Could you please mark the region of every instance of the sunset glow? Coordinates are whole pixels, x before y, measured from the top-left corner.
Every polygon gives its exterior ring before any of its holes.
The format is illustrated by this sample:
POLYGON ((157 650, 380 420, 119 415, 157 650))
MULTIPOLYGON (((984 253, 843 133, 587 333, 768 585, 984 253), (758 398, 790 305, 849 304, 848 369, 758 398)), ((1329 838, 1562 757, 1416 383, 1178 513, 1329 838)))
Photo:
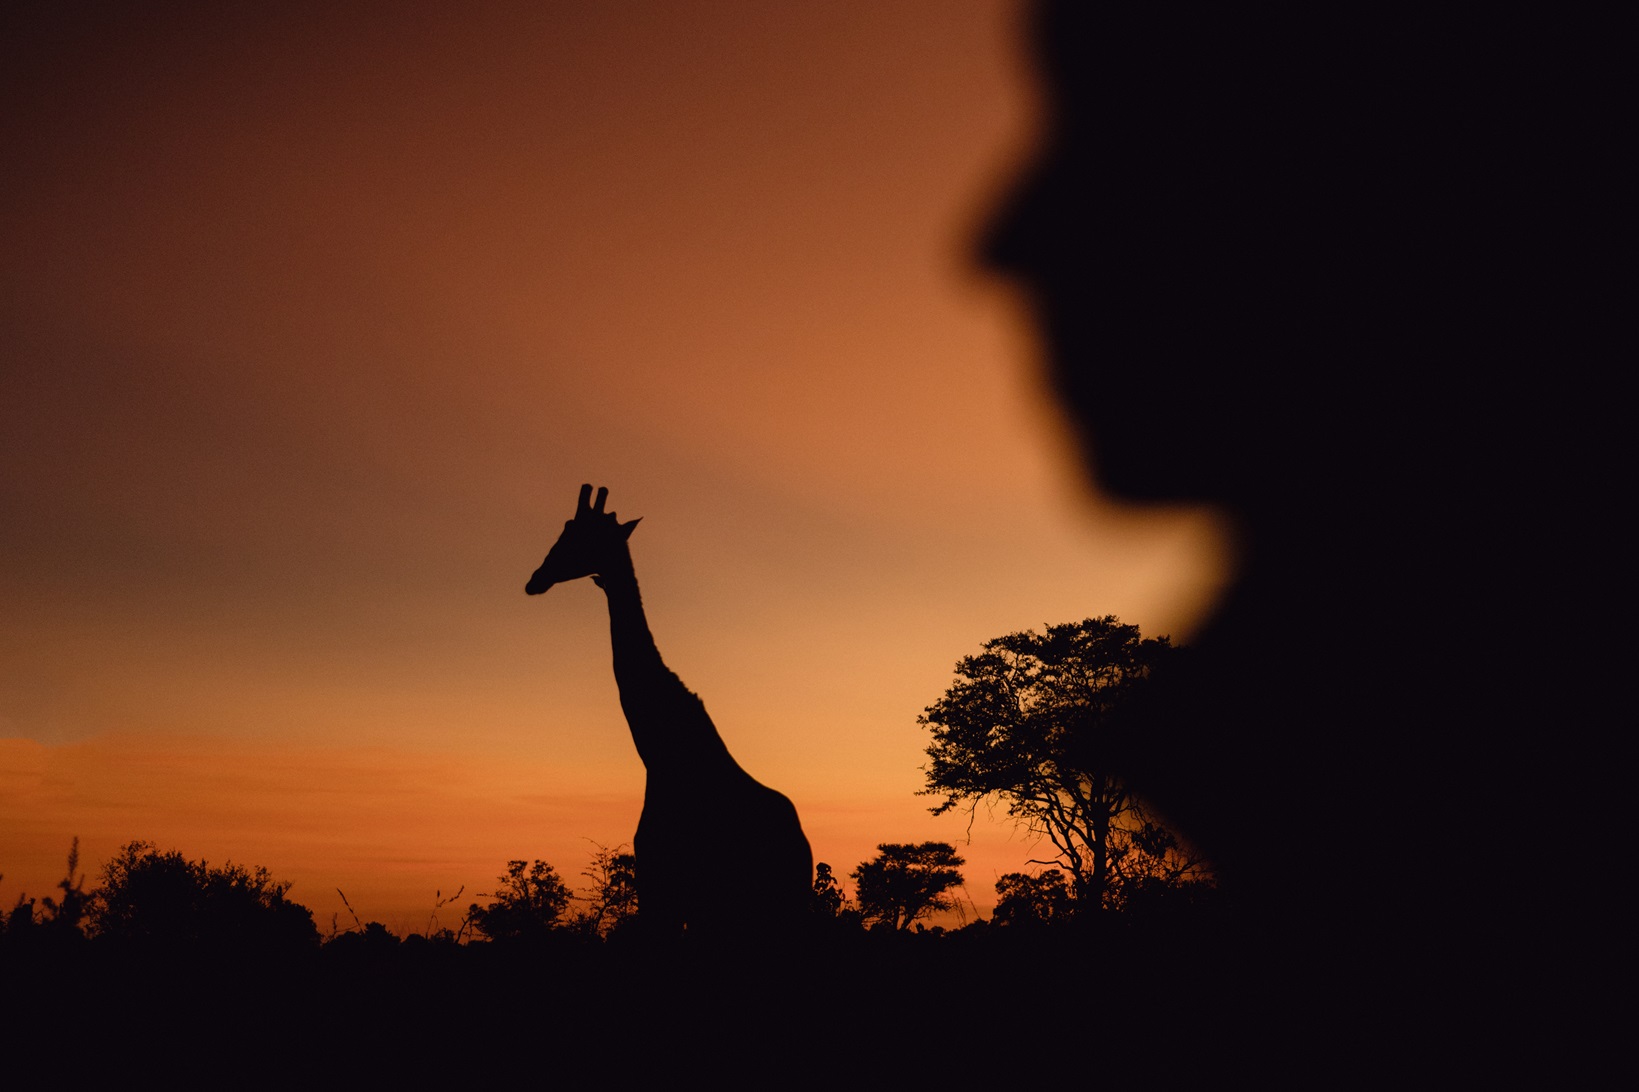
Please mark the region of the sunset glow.
POLYGON ((31 15, 4 42, 0 435, 0 905, 50 893, 74 836, 92 874, 119 844, 140 837, 199 859, 266 865, 325 928, 344 906, 402 932, 426 928, 440 894, 485 892, 510 858, 544 858, 572 881, 593 847, 630 841, 645 783, 611 676, 604 596, 587 580, 527 599, 522 586, 572 511, 581 482, 605 485, 621 518, 644 517, 630 544, 657 644, 749 772, 794 800, 817 858, 845 874, 884 841, 953 840, 965 856, 970 912, 988 913, 995 876, 1049 854, 996 815, 933 818, 919 795, 927 736, 915 718, 949 686, 954 662, 998 634, 1104 614, 1186 640, 1226 575, 1226 529, 1207 511, 1126 509, 1091 494, 1035 369, 1033 340, 1007 290, 974 268, 970 243, 1033 135, 1033 96, 1012 2, 800 5, 641 4, 281 5, 253 14, 191 4, 105 16, 31 15))

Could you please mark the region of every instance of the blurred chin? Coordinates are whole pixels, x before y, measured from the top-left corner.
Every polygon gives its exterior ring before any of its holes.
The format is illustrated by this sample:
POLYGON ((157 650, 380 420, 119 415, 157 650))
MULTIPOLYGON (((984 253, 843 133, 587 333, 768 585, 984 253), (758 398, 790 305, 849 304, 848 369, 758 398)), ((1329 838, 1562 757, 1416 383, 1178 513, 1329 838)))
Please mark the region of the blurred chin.
POLYGON ((1054 324, 1052 375, 1063 409, 1074 427, 1088 476, 1112 496, 1139 502, 1190 502, 1227 500, 1247 484, 1241 480, 1256 459, 1255 450, 1284 428, 1279 415, 1253 393, 1260 381, 1245 368, 1220 359, 1225 348, 1188 337, 1140 337, 1116 320, 1096 329, 1079 320, 1054 324))
POLYGON ((1124 427, 1101 427, 1094 421, 1083 425, 1082 453, 1090 476, 1106 492, 1121 499, 1138 502, 1186 502, 1213 499, 1217 493, 1209 467, 1196 458, 1193 444, 1187 445, 1189 452, 1180 451, 1170 429, 1158 421, 1156 431, 1145 436, 1124 427))

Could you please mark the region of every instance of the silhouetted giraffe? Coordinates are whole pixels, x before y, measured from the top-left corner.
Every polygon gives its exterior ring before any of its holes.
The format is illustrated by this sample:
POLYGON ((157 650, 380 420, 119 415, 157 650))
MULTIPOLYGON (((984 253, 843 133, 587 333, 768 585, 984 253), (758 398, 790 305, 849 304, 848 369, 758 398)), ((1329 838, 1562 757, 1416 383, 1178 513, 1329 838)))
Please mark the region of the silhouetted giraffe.
POLYGON ((575 514, 525 587, 534 596, 561 582, 591 575, 608 600, 614 672, 622 705, 637 751, 647 770, 645 801, 634 840, 640 917, 646 929, 665 934, 688 931, 729 937, 788 930, 805 911, 812 883, 812 854, 794 807, 786 797, 756 781, 733 760, 701 702, 662 661, 645 618, 628 542, 639 520, 623 524, 604 510, 608 490, 600 487, 592 504, 590 485, 582 485, 575 514))

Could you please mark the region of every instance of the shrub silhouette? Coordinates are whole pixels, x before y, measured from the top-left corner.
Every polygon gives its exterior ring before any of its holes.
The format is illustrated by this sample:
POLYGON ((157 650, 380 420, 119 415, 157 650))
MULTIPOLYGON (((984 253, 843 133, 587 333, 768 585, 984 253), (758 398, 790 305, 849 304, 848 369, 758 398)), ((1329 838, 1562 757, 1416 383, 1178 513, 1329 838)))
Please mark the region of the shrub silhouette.
POLYGON ((94 894, 89 918, 93 935, 104 940, 168 948, 195 947, 238 950, 316 948, 319 934, 309 909, 286 898, 290 884, 273 880, 265 867, 250 869, 230 863, 214 869, 205 861, 191 861, 175 850, 160 853, 152 843, 140 840, 127 843, 103 869, 101 886, 94 894))
POLYGON ((75 836, 68 854, 66 876, 55 885, 60 893, 58 897, 46 896, 38 900, 21 893, 10 911, 0 917, 0 934, 9 934, 16 938, 35 935, 37 931, 43 936, 83 938, 82 923, 91 905, 91 896, 83 890, 84 874, 79 871, 79 839, 75 836))
POLYGON ((594 842, 594 848, 588 865, 580 874, 591 882, 591 894, 587 899, 588 905, 576 914, 572 926, 584 934, 606 939, 635 919, 638 909, 636 867, 636 857, 623 846, 610 847, 594 842))

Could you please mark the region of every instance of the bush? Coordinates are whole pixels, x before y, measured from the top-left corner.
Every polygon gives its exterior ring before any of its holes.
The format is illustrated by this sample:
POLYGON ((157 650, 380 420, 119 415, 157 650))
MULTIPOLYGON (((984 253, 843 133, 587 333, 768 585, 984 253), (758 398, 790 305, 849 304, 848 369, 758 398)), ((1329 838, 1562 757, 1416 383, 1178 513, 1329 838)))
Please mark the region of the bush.
POLYGON ((227 949, 283 949, 316 947, 319 935, 310 910, 286 897, 290 884, 273 881, 266 868, 249 869, 230 863, 215 869, 203 861, 190 861, 177 851, 160 853, 152 843, 135 840, 122 848, 103 870, 101 887, 94 893, 90 914, 91 931, 96 938, 146 946, 227 949))

